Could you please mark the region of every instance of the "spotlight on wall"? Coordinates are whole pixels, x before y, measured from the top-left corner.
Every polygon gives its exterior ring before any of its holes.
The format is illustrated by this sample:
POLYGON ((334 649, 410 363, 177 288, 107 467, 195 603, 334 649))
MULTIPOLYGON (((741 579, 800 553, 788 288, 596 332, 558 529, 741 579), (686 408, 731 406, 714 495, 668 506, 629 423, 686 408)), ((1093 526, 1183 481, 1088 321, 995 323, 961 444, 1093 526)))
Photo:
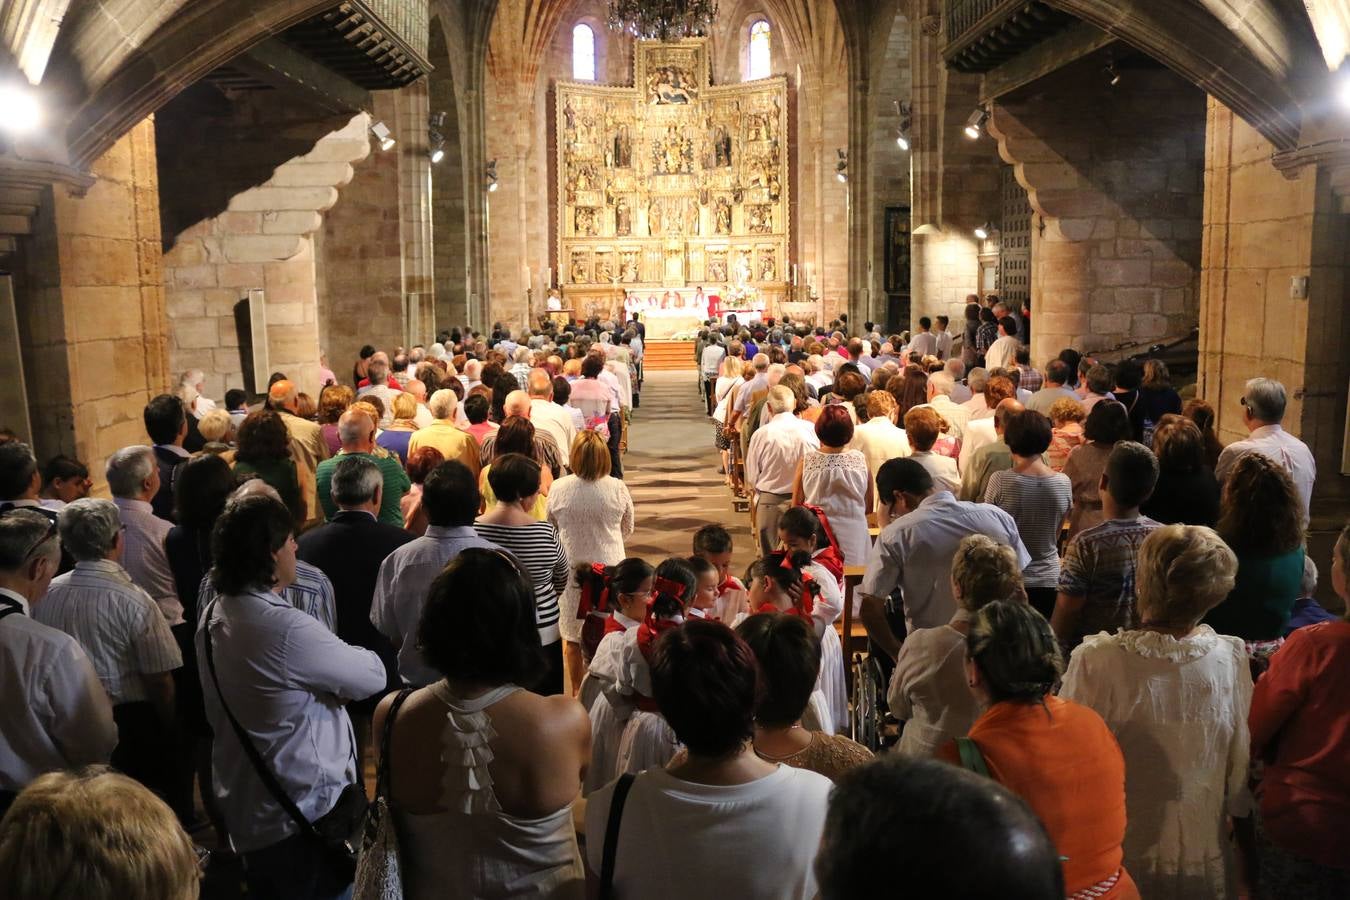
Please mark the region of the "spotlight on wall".
POLYGON ((969 118, 967 123, 964 128, 964 133, 968 139, 975 140, 980 137, 984 126, 988 119, 988 113, 983 109, 976 109, 969 118))
POLYGON ((1121 76, 1113 60, 1108 60, 1104 70, 1105 77, 1107 78, 1109 85, 1113 87, 1118 85, 1121 80, 1121 76))
POLYGON ((42 120, 42 110, 35 93, 31 87, 21 80, 0 83, 0 129, 15 135, 30 133, 38 128, 42 120))
POLYGON ((895 105, 899 119, 896 142, 900 149, 907 152, 910 148, 910 141, 909 136, 912 126, 912 107, 897 100, 895 105))
POLYGON ((497 192, 498 186, 497 159, 493 158, 487 165, 485 170, 486 188, 488 192, 497 192))
POLYGON ((395 146, 396 141, 392 136, 390 129, 382 121, 378 121, 370 126, 370 130, 378 142, 381 150, 386 151, 395 146))
POLYGON ((841 148, 837 149, 838 159, 835 172, 837 180, 842 183, 847 183, 848 179, 848 165, 847 150, 841 148))
POLYGON ((996 231, 996 227, 990 221, 977 226, 974 230, 974 235, 980 240, 986 240, 996 231))

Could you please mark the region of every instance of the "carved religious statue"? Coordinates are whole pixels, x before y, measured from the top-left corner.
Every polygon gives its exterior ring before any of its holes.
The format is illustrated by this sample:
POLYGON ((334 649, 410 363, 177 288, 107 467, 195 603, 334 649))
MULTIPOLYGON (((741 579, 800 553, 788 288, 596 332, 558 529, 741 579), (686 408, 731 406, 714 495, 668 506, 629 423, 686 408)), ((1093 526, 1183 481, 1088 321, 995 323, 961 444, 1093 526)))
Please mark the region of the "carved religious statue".
POLYGON ((776 274, 775 261, 772 252, 762 254, 759 261, 759 281, 766 282, 775 280, 776 274))
POLYGON ((665 212, 663 199, 657 198, 653 198, 649 204, 648 213, 648 230, 650 236, 659 236, 663 234, 665 230, 664 213, 665 212))
POLYGON ((629 236, 631 233, 631 207, 625 197, 620 197, 615 207, 615 215, 616 225, 615 232, 617 236, 629 236))
POLYGON ((717 198, 715 214, 715 233, 719 235, 731 235, 732 221, 732 205, 725 196, 717 198))
POLYGON ((631 140, 628 124, 620 124, 618 131, 613 140, 613 167, 618 168, 630 168, 632 163, 631 140))

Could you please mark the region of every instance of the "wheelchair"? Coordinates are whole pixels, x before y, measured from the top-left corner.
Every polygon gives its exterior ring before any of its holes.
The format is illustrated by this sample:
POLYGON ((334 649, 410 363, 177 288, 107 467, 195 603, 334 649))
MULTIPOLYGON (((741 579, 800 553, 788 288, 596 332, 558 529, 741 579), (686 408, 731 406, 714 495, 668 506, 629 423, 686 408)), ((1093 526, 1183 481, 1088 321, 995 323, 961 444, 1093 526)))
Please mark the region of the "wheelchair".
MULTIPOLYGON (((896 664, 873 643, 869 642, 868 652, 855 652, 850 660, 852 688, 850 702, 852 709, 852 739, 876 754, 892 746, 898 741, 903 724, 891 715, 886 701, 890 680, 896 664)), ((907 634, 903 613, 897 598, 893 596, 886 604, 887 619, 895 635, 903 637, 907 634)))

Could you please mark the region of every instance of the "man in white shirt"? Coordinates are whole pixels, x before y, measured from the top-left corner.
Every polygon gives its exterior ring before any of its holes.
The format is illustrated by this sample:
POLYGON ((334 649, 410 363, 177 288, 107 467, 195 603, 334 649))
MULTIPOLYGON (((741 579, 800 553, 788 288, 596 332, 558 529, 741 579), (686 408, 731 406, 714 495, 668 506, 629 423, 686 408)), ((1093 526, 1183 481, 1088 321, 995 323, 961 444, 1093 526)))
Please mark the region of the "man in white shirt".
POLYGON ((906 622, 908 629, 936 627, 948 622, 956 610, 950 575, 952 560, 962 539, 971 534, 983 534, 1014 549, 1020 570, 1031 562, 1012 516, 991 504, 958 502, 949 491, 938 490, 929 471, 911 458, 887 461, 878 474, 878 519, 883 528, 874 544, 859 591, 862 597, 860 614, 872 641, 894 659, 900 646, 886 619, 885 601, 898 586, 901 590, 906 622))
POLYGON ((966 400, 961 402, 961 406, 965 409, 967 419, 991 416, 992 412, 988 406, 983 395, 989 377, 988 370, 982 367, 971 368, 967 378, 967 386, 971 396, 966 400))
POLYGON ((553 382, 546 369, 531 369, 528 379, 529 412, 528 417, 536 429, 543 432, 552 438, 561 452, 564 465, 568 462, 572 445, 577 433, 572 417, 567 411, 553 402, 553 382))
POLYGON ((777 524, 782 512, 791 504, 792 490, 797 468, 808 450, 819 449, 819 440, 811 423, 799 419, 794 412, 796 397, 790 388, 779 384, 769 391, 766 405, 772 414, 770 421, 755 431, 750 440, 745 463, 745 482, 754 492, 754 518, 761 555, 770 552, 777 544, 777 524))
POLYGON ((1045 369, 1045 385, 1033 394, 1027 408, 1032 409, 1048 417, 1050 409, 1057 400, 1067 398, 1081 402, 1074 391, 1066 386, 1069 375, 1069 367, 1063 360, 1055 359, 1049 362, 1045 369))
POLYGON ((370 359, 367 369, 369 384, 358 390, 358 398, 370 395, 378 397, 383 404, 384 413, 378 426, 386 429, 392 420, 392 398, 403 391, 388 386, 389 370, 388 356, 379 351, 370 359))
POLYGON ((1017 321, 1010 316, 1004 316, 999 322, 999 337, 990 347, 986 353, 985 365, 987 369, 992 370, 997 368, 1010 369, 1016 365, 1016 352, 1021 345, 1017 337, 1017 321))
POLYGON ((931 333, 932 321, 929 317, 924 316, 919 319, 916 332, 912 337, 907 352, 914 353, 919 353, 921 357, 930 355, 937 356, 937 337, 931 333))
POLYGON ((851 448, 862 452, 874 483, 874 497, 876 476, 881 466, 890 459, 908 457, 912 451, 904 430, 896 424, 895 419, 898 413, 898 406, 893 395, 886 391, 877 390, 867 393, 867 405, 868 421, 855 427, 851 448))
POLYGON ((949 331, 949 316, 941 315, 935 318, 937 329, 935 334, 936 342, 936 354, 939 359, 946 360, 950 358, 953 342, 953 337, 949 331))
POLYGON ((174 797, 175 757, 168 751, 174 746, 175 696, 173 671, 183 665, 181 652, 159 608, 145 591, 135 585, 118 562, 124 549, 119 511, 112 501, 88 498, 70 503, 60 515, 60 541, 76 561, 73 570, 55 578, 33 618, 74 637, 88 655, 112 705, 120 739, 110 761, 119 770, 172 801, 179 816, 192 816, 190 797, 174 797))
POLYGON ((157 603, 170 627, 184 623, 183 611, 165 549, 165 539, 173 524, 154 515, 150 501, 158 490, 160 481, 159 472, 152 449, 145 446, 131 446, 116 451, 107 461, 105 475, 124 529, 121 564, 134 583, 145 591, 157 603))
POLYGON ((714 405, 713 396, 713 391, 721 364, 726 354, 726 347, 710 335, 709 341, 703 349, 699 362, 703 391, 707 407, 707 413, 711 417, 714 405))
POLYGON ((47 772, 107 762, 119 738, 110 703, 89 659, 75 638, 31 619, 30 612, 38 607, 57 568, 61 550, 55 523, 39 511, 20 508, 0 513, 0 670, 5 673, 0 679, 0 816, 26 784, 47 772))
POLYGON ((1316 464, 1312 453, 1306 444, 1283 429, 1281 424, 1287 408, 1287 391, 1281 382, 1266 378, 1255 378, 1247 381, 1241 402, 1243 409, 1243 421, 1249 432, 1249 438, 1228 445, 1221 453, 1215 469, 1216 478, 1222 483, 1228 476, 1239 458, 1248 452, 1261 453, 1284 467, 1291 477, 1307 518, 1316 475, 1316 464))

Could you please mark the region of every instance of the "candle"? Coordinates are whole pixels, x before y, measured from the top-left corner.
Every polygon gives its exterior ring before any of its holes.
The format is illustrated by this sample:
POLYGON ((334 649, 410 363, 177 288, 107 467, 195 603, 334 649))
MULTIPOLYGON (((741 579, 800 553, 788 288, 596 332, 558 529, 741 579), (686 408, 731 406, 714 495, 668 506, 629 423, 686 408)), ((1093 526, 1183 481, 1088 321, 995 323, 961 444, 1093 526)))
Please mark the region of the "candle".
POLYGON ((525 290, 530 290, 532 286, 531 281, 531 271, 529 267, 525 265, 524 270, 524 282, 525 290))
POLYGON ((796 264, 793 264, 792 269, 792 283, 795 287, 798 282, 798 268, 796 264))
POLYGON ((548 267, 547 270, 546 284, 545 287, 551 289, 553 286, 553 271, 552 267, 548 267))

